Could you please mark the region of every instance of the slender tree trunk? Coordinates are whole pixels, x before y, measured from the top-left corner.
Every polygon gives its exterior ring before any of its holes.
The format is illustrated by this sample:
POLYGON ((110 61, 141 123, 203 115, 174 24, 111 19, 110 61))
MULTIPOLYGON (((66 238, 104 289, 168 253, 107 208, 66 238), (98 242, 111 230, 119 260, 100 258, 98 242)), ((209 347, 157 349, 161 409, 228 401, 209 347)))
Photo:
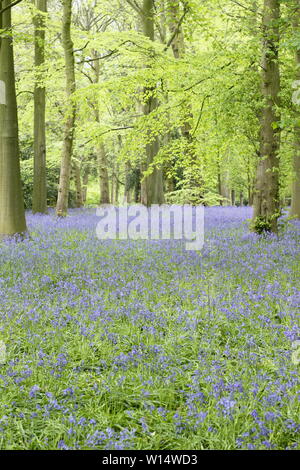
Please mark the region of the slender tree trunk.
POLYGON ((73 161, 74 180, 75 184, 76 192, 76 206, 77 208, 81 208, 83 205, 83 197, 81 181, 81 175, 80 168, 79 164, 75 161, 73 161))
POLYGON ((100 190, 100 204, 110 204, 110 197, 109 182, 108 165, 106 152, 105 147, 103 141, 98 147, 97 151, 98 169, 99 180, 100 190))
POLYGON ((86 163, 83 170, 82 187, 82 198, 84 206, 86 204, 87 196, 87 189, 88 185, 90 168, 88 163, 86 163))
MULTIPOLYGON (((13 42, 11 34, 11 10, 10 8, 0 15, 0 26, 7 31, 9 35, 3 35, 0 45, 0 238, 17 234, 24 234, 27 230, 26 224, 20 172, 18 128, 17 104, 16 99, 13 42)), ((11 4, 10 0, 2 0, 0 3, 0 10, 7 7, 11 4)))
POLYGON ((46 103, 45 100, 45 87, 42 81, 44 72, 43 67, 45 60, 45 15, 40 13, 47 13, 47 0, 35 0, 35 5, 38 11, 34 18, 34 29, 35 57, 36 79, 34 93, 34 171, 33 194, 33 213, 47 213, 47 198, 46 175, 46 143, 45 120, 46 103))
MULTIPOLYGON (((97 152, 98 170, 100 189, 100 204, 109 204, 110 202, 109 182, 108 165, 106 153, 104 143, 102 142, 98 145, 97 152)), ((100 67, 99 60, 93 60, 93 67, 95 75, 94 78, 94 83, 98 84, 100 80, 100 67)), ((100 119, 99 108, 98 103, 94 103, 94 111, 96 122, 100 124, 100 119)), ((93 51, 93 58, 95 58, 99 55, 97 51, 93 51)))
MULTIPOLYGON (((222 173, 218 172, 218 192, 221 197, 223 197, 222 194, 222 187, 221 174, 222 173)), ((222 207, 223 203, 223 199, 220 199, 220 204, 222 207)))
POLYGON ((112 205, 115 204, 115 166, 113 162, 112 164, 112 168, 111 185, 110 192, 111 190, 111 195, 110 200, 112 205))
POLYGON ((115 199, 115 204, 118 205, 119 199, 119 190, 120 186, 119 181, 119 174, 120 170, 118 162, 116 165, 115 174, 115 194, 114 201, 115 199))
POLYGON ((115 162, 112 166, 112 170, 111 187, 111 204, 113 204, 117 205, 118 204, 119 192, 119 179, 118 181, 119 175, 119 165, 116 163, 115 162))
MULTIPOLYGON (((120 165, 118 161, 116 161, 116 179, 115 198, 115 204, 117 205, 119 204, 120 188, 120 184, 121 184, 119 179, 120 177, 120 165)), ((119 133, 118 138, 117 152, 122 150, 122 137, 119 133)))
POLYGON ((113 206, 115 203, 115 182, 113 178, 111 181, 111 191, 110 202, 113 206))
POLYGON ((231 202, 231 192, 229 188, 230 183, 229 182, 230 175, 228 170, 224 171, 221 170, 221 166, 222 165, 218 164, 219 171, 218 178, 218 183, 219 193, 221 197, 222 195, 221 205, 225 206, 230 204, 231 202))
POLYGON ((100 204, 109 204, 110 202, 109 189, 109 180, 107 166, 107 158, 105 148, 103 143, 101 143, 98 149, 98 167, 99 171, 100 191, 100 204))
POLYGON ((300 126, 295 124, 295 140, 293 162, 293 168, 294 176, 293 174, 294 179, 292 185, 292 195, 290 215, 296 217, 300 220, 300 126))
POLYGON ((253 190, 252 190, 253 188, 249 186, 248 189, 248 205, 251 206, 253 205, 253 198, 254 200, 253 190))
MULTIPOLYGON (((295 136, 294 143, 293 168, 293 172, 292 195, 290 215, 294 217, 300 218, 300 133, 299 114, 298 110, 296 122, 294 128, 294 132, 295 136)), ((300 0, 296 0, 293 26, 295 34, 299 35, 300 31, 300 0)), ((300 47, 298 47, 296 53, 296 80, 300 82, 300 47)))
POLYGON ((72 97, 75 91, 76 86, 75 81, 75 73, 74 56, 73 43, 71 37, 72 0, 63 0, 63 16, 62 41, 65 57, 66 81, 66 96, 67 100, 66 117, 63 142, 60 177, 58 196, 56 211, 57 215, 62 217, 66 216, 68 208, 68 199, 70 184, 71 161, 73 149, 74 131, 76 112, 76 107, 72 100, 72 97))
MULTIPOLYGON (((218 151, 217 168, 217 188, 219 196, 223 197, 222 196, 222 182, 221 171, 221 167, 219 159, 219 153, 218 151)), ((223 199, 220 198, 220 204, 222 207, 223 203, 223 199)))
POLYGON ((239 198, 240 202, 239 203, 241 207, 244 205, 243 202, 243 192, 240 192, 239 198))
POLYGON ((131 202, 131 198, 130 191, 131 191, 130 180, 131 166, 130 162, 126 161, 125 164, 125 177, 124 196, 124 202, 128 204, 131 202))
MULTIPOLYGON (((143 205, 150 206, 153 204, 164 204, 163 178, 163 174, 162 170, 155 167, 152 174, 141 180, 141 201, 143 205)), ((143 0, 143 14, 141 15, 143 26, 143 31, 144 35, 154 42, 154 5, 153 0, 143 0)), ((152 142, 146 145, 146 161, 140 166, 143 173, 153 162, 159 150, 159 140, 157 136, 152 142)), ((147 101, 143 106, 143 115, 149 115, 159 106, 156 97, 150 95, 153 90, 146 89, 145 94, 149 94, 147 101)))
POLYGON ((231 190, 231 205, 234 206, 235 204, 235 190, 231 190))
POLYGON ((256 179, 256 185, 254 195, 254 209, 253 224, 254 230, 258 232, 267 231, 277 232, 277 222, 280 210, 279 195, 279 161, 280 139, 280 115, 278 109, 279 104, 280 78, 278 56, 278 50, 280 37, 279 32, 280 8, 280 0, 264 0, 263 25, 263 47, 262 70, 262 93, 264 100, 261 121, 260 144, 260 156, 258 164, 256 179))

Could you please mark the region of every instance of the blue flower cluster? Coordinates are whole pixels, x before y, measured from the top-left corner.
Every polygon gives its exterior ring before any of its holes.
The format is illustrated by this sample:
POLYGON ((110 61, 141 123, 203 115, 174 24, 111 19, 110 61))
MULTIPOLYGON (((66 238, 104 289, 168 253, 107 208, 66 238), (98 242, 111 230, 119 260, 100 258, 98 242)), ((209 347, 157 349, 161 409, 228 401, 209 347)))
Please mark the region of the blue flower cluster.
POLYGON ((215 207, 205 209, 205 245, 201 252, 186 251, 183 241, 98 240, 96 236, 97 217, 94 210, 72 210, 67 218, 58 220, 52 212, 46 216, 26 214, 31 236, 22 243, 8 241, 0 245, 0 339, 6 346, 6 362, 0 364, 0 449, 300 449, 300 368, 291 360, 292 344, 300 338, 300 223, 294 221, 286 225, 278 237, 271 235, 260 237, 248 231, 249 208, 215 207))

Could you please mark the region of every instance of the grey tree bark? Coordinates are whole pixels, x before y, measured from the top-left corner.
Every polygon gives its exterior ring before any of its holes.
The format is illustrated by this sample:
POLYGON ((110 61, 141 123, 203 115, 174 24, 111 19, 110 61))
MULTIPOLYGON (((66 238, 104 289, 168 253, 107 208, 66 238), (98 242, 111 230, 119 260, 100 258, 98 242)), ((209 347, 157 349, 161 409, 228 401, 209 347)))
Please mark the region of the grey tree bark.
POLYGON ((14 60, 13 43, 11 21, 11 9, 7 8, 11 4, 10 0, 0 0, 0 9, 7 9, 0 16, 0 27, 6 30, 10 34, 2 36, 0 44, 0 238, 11 236, 18 234, 23 235, 27 231, 20 173, 18 122, 15 82, 14 60))
POLYGON ((45 62, 45 14, 47 11, 47 0, 35 0, 35 5, 37 9, 33 22, 34 26, 35 63, 36 73, 36 79, 34 93, 34 171, 33 194, 33 200, 32 207, 33 213, 47 213, 47 193, 46 170, 46 138, 45 123, 46 101, 46 91, 43 82, 43 66, 45 62))
MULTIPOLYGON (((294 217, 300 218, 300 134, 299 113, 299 109, 296 113, 298 118, 295 122, 294 131, 294 144, 293 167, 293 172, 292 195, 290 215, 294 217)), ((293 27, 295 34, 300 34, 300 0, 296 0, 295 5, 293 27)), ((296 51, 296 80, 300 83, 300 47, 298 47, 296 51)))
POLYGON ((80 209, 83 205, 83 194, 81 180, 81 175, 80 166, 78 162, 74 159, 72 163, 73 168, 74 178, 76 193, 76 207, 80 209))
POLYGON ((107 166, 107 157, 105 147, 103 142, 99 145, 97 154, 98 160, 99 184, 100 182, 100 204, 109 204, 110 202, 109 182, 109 178, 107 166))
POLYGON ((280 77, 278 57, 278 53, 280 37, 279 29, 280 11, 280 0, 264 0, 263 22, 262 26, 263 34, 262 61, 262 94, 264 101, 261 118, 260 141, 260 155, 257 169, 256 180, 256 185, 254 193, 254 204, 253 229, 259 233, 266 231, 271 231, 276 233, 278 229, 277 222, 280 213, 279 190, 279 162, 280 140, 280 113, 279 109, 280 77))
MULTIPOLYGON (((147 206, 151 206, 153 204, 164 204, 163 173, 161 169, 154 167, 152 174, 142 179, 141 184, 141 203, 147 206)), ((143 0, 142 15, 141 13, 142 26, 144 35, 152 41, 155 41, 154 26, 154 4, 153 0, 143 0)), ((159 140, 157 136, 152 142, 146 145, 146 158, 141 167, 142 172, 146 170, 153 162, 159 150, 159 140)), ((149 94, 147 101, 142 108, 144 115, 149 115, 157 108, 158 104, 157 98, 152 95, 151 90, 147 89, 145 93, 149 94)))
POLYGON ((90 171, 90 164, 89 162, 85 162, 83 170, 82 185, 82 197, 83 205, 85 205, 87 198, 87 191, 89 179, 90 171))
POLYGON ((300 126, 295 124, 295 142, 294 147, 293 166, 293 170, 294 174, 293 176, 292 191, 292 195, 290 215, 299 219, 300 219, 300 126))
MULTIPOLYGON (((109 204, 110 202, 109 180, 108 167, 107 157, 105 147, 102 140, 97 147, 97 153, 98 169, 100 192, 100 204, 109 204)), ((96 59, 93 61, 94 79, 95 84, 99 83, 100 79, 100 65, 98 60, 96 60, 99 54, 95 51, 93 51, 93 57, 96 59)), ((99 107, 96 102, 94 105, 94 111, 96 122, 100 124, 100 118, 99 107)))
POLYGON ((58 216, 63 217, 67 215, 68 207, 68 199, 70 184, 71 163, 73 150, 74 130, 76 115, 76 106, 72 99, 74 93, 76 88, 75 75, 74 53, 73 42, 71 36, 72 2, 72 0, 63 0, 63 14, 62 37, 62 44, 64 49, 65 61, 66 83, 66 97, 67 103, 65 124, 63 142, 63 147, 61 161, 61 167, 56 212, 58 216))

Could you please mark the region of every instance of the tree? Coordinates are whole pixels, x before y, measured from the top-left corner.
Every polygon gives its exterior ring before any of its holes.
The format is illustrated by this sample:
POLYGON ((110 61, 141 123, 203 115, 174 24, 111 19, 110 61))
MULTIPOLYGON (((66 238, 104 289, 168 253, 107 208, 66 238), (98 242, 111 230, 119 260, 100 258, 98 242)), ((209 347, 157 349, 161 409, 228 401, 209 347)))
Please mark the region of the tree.
MULTIPOLYGON (((290 215, 294 217, 300 218, 300 124, 299 111, 296 117, 294 128, 294 144, 293 167, 293 172, 292 195, 290 215)), ((296 62, 296 78, 298 85, 300 82, 300 44, 299 40, 300 26, 300 1, 296 0, 295 5, 293 27, 295 35, 298 35, 297 40, 298 40, 296 52, 295 56, 296 62)))
MULTIPOLYGON (((86 2, 81 2, 77 12, 76 23, 85 32, 96 34, 105 31, 107 27, 110 23, 110 19, 106 19, 106 15, 97 14, 95 10, 97 4, 97 0, 93 4, 86 2)), ((99 204, 109 204, 110 202, 109 180, 108 165, 106 150, 103 139, 101 138, 97 138, 98 142, 96 148, 99 182, 100 195, 99 204)), ((101 70, 100 64, 101 54, 92 47, 91 56, 87 63, 91 69, 92 75, 88 74, 86 70, 82 70, 83 74, 88 78, 90 82, 96 86, 100 86, 101 70)), ((93 99, 90 104, 97 124, 99 128, 101 123, 99 102, 97 99, 93 99)), ((81 62, 85 64, 84 58, 81 62)))
POLYGON ((45 128, 46 94, 45 87, 43 83, 43 68, 45 61, 45 14, 47 11, 47 0, 35 0, 35 4, 37 11, 34 17, 34 34, 35 56, 35 63, 36 77, 34 93, 34 174, 33 197, 33 203, 32 207, 33 213, 47 213, 47 195, 46 172, 46 135, 45 128))
MULTIPOLYGON (((150 174, 146 174, 142 179, 141 184, 141 203, 147 206, 151 206, 153 204, 160 204, 164 203, 163 176, 163 171, 154 164, 150 174)), ((137 12, 141 21, 142 31, 145 37, 154 43, 155 39, 155 6, 153 0, 144 0, 141 7, 136 1, 127 0, 127 3, 134 8, 137 12)), ((155 93, 156 85, 144 87, 144 102, 139 106, 144 116, 151 115, 158 107, 158 100, 155 93)), ((149 140, 146 144, 146 155, 144 159, 142 159, 141 170, 143 172, 147 171, 152 165, 159 150, 159 140, 158 136, 149 136, 149 140)), ((148 62, 147 67, 151 67, 151 59, 149 64, 148 62)), ((151 58, 151 51, 148 52, 151 58)))
POLYGON ((76 207, 80 209, 83 205, 83 195, 81 179, 80 165, 79 162, 78 163, 74 157, 72 164, 73 178, 74 178, 76 193, 76 207))
POLYGON ((279 194, 279 161, 280 139, 280 114, 279 107, 280 77, 278 57, 280 35, 279 31, 280 9, 280 0, 264 0, 264 5, 262 29, 263 37, 262 64, 262 94, 264 101, 262 110, 260 132, 260 152, 256 178, 256 185, 254 195, 254 206, 253 227, 256 232, 268 231, 277 232, 277 221, 280 215, 279 194))
MULTIPOLYGON (((30 10, 22 7, 15 9, 14 43, 21 150, 21 169, 33 167, 32 138, 27 126, 33 117, 32 83, 47 88, 47 165, 57 164, 62 139, 63 146, 59 198, 65 201, 62 216, 67 210, 66 199, 69 167, 79 165, 76 174, 78 205, 89 186, 89 203, 98 203, 98 178, 101 173, 101 202, 115 201, 118 184, 124 185, 127 200, 143 201, 147 205, 163 201, 165 188, 167 202, 218 204, 224 198, 223 203, 243 201, 251 204, 255 185, 258 229, 272 230, 270 221, 280 213, 269 205, 269 201, 275 199, 279 208, 279 197, 269 197, 270 187, 275 194, 280 184, 280 201, 291 196, 291 136, 297 133, 297 107, 290 107, 291 82, 295 80, 295 65, 291 51, 298 46, 297 31, 292 32, 291 16, 295 13, 296 0, 283 4, 282 13, 280 51, 276 36, 278 23, 270 13, 271 2, 258 1, 240 2, 224 0, 221 9, 218 1, 198 2, 191 0, 82 0, 73 2, 72 38, 74 42, 76 87, 67 86, 69 95, 65 93, 66 72, 71 70, 66 65, 61 39, 62 0, 51 1, 46 27, 48 48, 46 63, 32 70, 29 33, 32 20, 30 10), (274 88, 279 52, 282 77, 279 113, 279 95, 274 88), (76 156, 75 165, 65 161, 65 148, 76 156), (76 145, 73 150, 74 122, 70 122, 76 107, 76 145), (254 185, 254 175, 258 165, 258 177, 254 185), (280 133, 280 170, 278 165, 280 133), (161 167, 165 178, 163 188, 161 167), (264 45, 261 49, 262 30, 264 45), (61 128, 68 124, 63 134, 61 128)), ((292 197, 292 208, 299 198, 292 197)), ((24 6, 34 0, 24 0, 24 6)))
MULTIPOLYGON (((106 151, 105 146, 103 140, 97 145, 97 154, 98 168, 100 191, 100 204, 110 204, 109 183, 108 168, 106 151)), ((93 51, 93 57, 95 60, 93 61, 94 77, 94 83, 99 85, 100 77, 100 67, 99 60, 96 59, 98 55, 97 51, 93 51)), ((100 113, 98 104, 97 102, 93 105, 95 117, 97 123, 100 124, 100 113)))
POLYGON ((11 9, 12 3, 8 0, 2 0, 0 3, 0 29, 3 28, 0 46, 0 238, 18 234, 22 235, 27 231, 20 173, 18 122, 15 81, 14 58, 11 18, 11 9))
POLYGON ((57 215, 61 217, 66 216, 68 208, 68 198, 70 185, 71 165, 72 154, 73 150, 74 130, 76 114, 76 106, 73 100, 73 96, 76 88, 75 75, 74 49, 71 34, 72 4, 72 0, 63 0, 63 13, 62 36, 62 43, 64 51, 65 59, 66 87, 66 94, 67 102, 64 133, 60 177, 56 210, 57 215))
MULTIPOLYGON (((143 205, 150 206, 153 204, 160 204, 164 203, 163 178, 162 170, 155 166, 151 174, 143 179, 141 183, 141 201, 143 205)), ((154 4, 153 0, 143 0, 142 14, 141 14, 143 33, 147 37, 152 41, 154 41, 154 4)), ((146 160, 142 166, 143 171, 149 168, 149 167, 153 162, 159 150, 159 141, 158 137, 154 137, 150 142, 146 144, 146 160)), ((158 101, 153 88, 149 90, 146 87, 145 94, 147 97, 142 108, 144 115, 149 115, 158 107, 158 101)))

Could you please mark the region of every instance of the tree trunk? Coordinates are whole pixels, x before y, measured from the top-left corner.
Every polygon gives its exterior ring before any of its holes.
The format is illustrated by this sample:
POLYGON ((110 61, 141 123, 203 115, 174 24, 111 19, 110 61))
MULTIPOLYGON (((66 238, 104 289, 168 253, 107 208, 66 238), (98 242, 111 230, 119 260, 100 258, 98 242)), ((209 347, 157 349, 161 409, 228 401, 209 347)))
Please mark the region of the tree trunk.
POLYGON ((32 207, 33 213, 47 213, 47 198, 46 175, 46 143, 45 120, 45 112, 46 108, 45 97, 45 87, 42 82, 44 72, 43 67, 45 60, 45 15, 38 12, 47 13, 47 0, 35 0, 35 5, 38 11, 33 20, 34 24, 35 63, 36 79, 34 93, 34 171, 33 194, 33 205, 32 207))
MULTIPOLYGON (((120 173, 120 165, 117 159, 116 162, 116 167, 115 180, 116 184, 115 189, 115 204, 117 205, 119 204, 120 186, 120 179, 119 181, 120 173)), ((122 137, 119 133, 118 138, 117 152, 122 149, 122 137)))
MULTIPOLYGON (((154 168, 152 174, 141 180, 141 203, 147 206, 151 206, 153 204, 164 204, 163 177, 162 169, 154 168)), ((153 0, 143 0, 143 14, 141 15, 143 26, 143 31, 144 35, 154 42, 154 5, 153 0)), ((159 140, 156 136, 154 140, 146 145, 146 159, 141 166, 142 172, 148 169, 153 162, 159 150, 159 140)), ((153 89, 145 89, 145 94, 149 94, 147 101, 143 106, 143 115, 149 115, 157 108, 158 104, 157 99, 150 94, 153 89)))
POLYGON ((243 198, 243 192, 240 192, 239 199, 240 200, 239 205, 242 207, 244 205, 243 198))
POLYGON ((277 221, 280 214, 279 191, 279 161, 280 139, 280 115, 278 109, 279 104, 280 78, 278 56, 278 50, 280 37, 279 32, 280 8, 280 0, 264 0, 263 25, 263 46, 262 69, 262 93, 264 102, 261 119, 260 142, 260 156, 258 164, 256 179, 256 185, 254 193, 254 206, 253 227, 255 231, 259 233, 267 231, 277 232, 277 221))
MULTIPOLYGON (((299 114, 298 110, 296 122, 294 127, 295 141, 294 145, 293 166, 293 172, 292 195, 290 215, 294 217, 300 218, 300 133, 299 114)), ((296 0, 296 7, 293 25, 295 35, 298 34, 299 36, 300 28, 300 1, 296 0)), ((300 82, 300 47, 298 47, 296 53, 296 80, 300 82)))
POLYGON ((111 170, 112 169, 111 183, 110 190, 111 192, 110 201, 113 206, 115 203, 115 166, 113 162, 111 170))
POLYGON ((107 167, 107 160, 105 148, 103 143, 101 143, 98 150, 98 167, 99 171, 100 189, 100 204, 109 204, 110 202, 109 191, 109 179, 107 167))
POLYGON ((74 179, 76 191, 76 206, 77 208, 81 208, 83 205, 83 197, 81 181, 81 176, 80 167, 78 163, 74 161, 73 160, 74 179))
POLYGON ((235 204, 235 190, 231 190, 231 205, 234 206, 235 204))
POLYGON ((219 177, 218 175, 219 181, 219 187, 220 195, 223 197, 221 206, 222 205, 226 206, 230 204, 231 202, 231 192, 229 188, 230 184, 229 178, 230 180, 229 170, 222 171, 219 163, 219 177))
POLYGON ((115 185, 114 202, 117 206, 118 205, 119 199, 119 190, 120 186, 119 181, 119 174, 120 170, 119 165, 117 162, 115 169, 115 173, 114 177, 115 181, 115 185))
POLYGON ((217 168, 217 190, 220 197, 220 206, 224 205, 223 204, 222 193, 222 184, 221 167, 219 157, 219 153, 218 151, 217 168))
POLYGON ((88 185, 90 168, 88 163, 85 163, 84 170, 83 168, 82 189, 82 198, 84 206, 86 204, 87 196, 87 189, 88 185))
POLYGON ((68 208, 68 199, 70 184, 71 161, 73 149, 74 131, 76 112, 76 106, 72 101, 72 97, 75 91, 75 73, 74 56, 73 43, 71 37, 72 0, 63 0, 63 17, 62 40, 65 58, 66 80, 66 93, 67 103, 62 155, 59 187, 56 211, 57 215, 62 217, 66 216, 68 208))
MULTIPOLYGON (((26 224, 20 172, 18 129, 18 123, 15 81, 13 41, 11 34, 2 37, 0 45, 0 238, 17 234, 24 234, 27 230, 26 224)), ((11 10, 9 7, 4 13, 0 15, 0 27, 11 33, 11 10)), ((0 3, 0 10, 10 5, 10 0, 2 0, 0 3)))
POLYGON ((125 176, 124 195, 124 203, 128 203, 127 204, 131 203, 131 189, 130 180, 131 166, 130 162, 126 161, 125 164, 125 176))
POLYGON ((295 146, 293 160, 293 169, 294 173, 293 177, 294 179, 292 185, 292 195, 290 215, 299 219, 300 219, 300 126, 295 124, 295 146))
MULTIPOLYGON (((100 204, 109 204, 110 202, 109 182, 108 165, 106 153, 104 144, 102 141, 97 148, 98 172, 99 177, 100 193, 100 204)), ((94 83, 98 84, 100 80, 100 67, 99 60, 93 60, 93 67, 95 75, 94 78, 94 83)), ((97 123, 100 123, 100 118, 98 102, 93 105, 95 118, 97 123)), ((99 56, 98 52, 95 49, 93 52, 93 59, 99 56)))

